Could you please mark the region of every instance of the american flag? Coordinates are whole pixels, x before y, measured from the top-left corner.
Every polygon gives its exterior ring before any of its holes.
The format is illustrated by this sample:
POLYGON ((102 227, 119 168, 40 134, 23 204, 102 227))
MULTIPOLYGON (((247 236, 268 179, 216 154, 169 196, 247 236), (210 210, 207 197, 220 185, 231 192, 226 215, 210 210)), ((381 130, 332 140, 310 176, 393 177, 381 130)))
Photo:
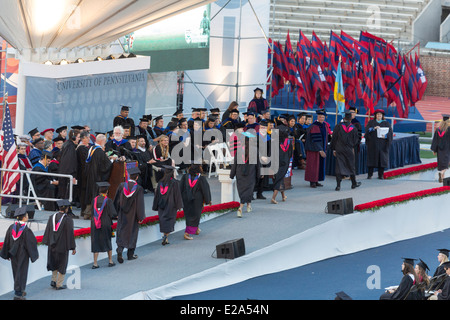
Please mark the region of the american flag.
MULTIPOLYGON (((16 170, 20 168, 19 167, 17 152, 12 127, 11 117, 9 107, 6 101, 5 106, 4 118, 2 126, 3 134, 3 144, 2 157, 3 161, 2 166, 3 169, 12 169, 16 170)), ((16 172, 3 172, 2 183, 2 194, 10 194, 16 190, 16 184, 20 178, 20 174, 16 172)))

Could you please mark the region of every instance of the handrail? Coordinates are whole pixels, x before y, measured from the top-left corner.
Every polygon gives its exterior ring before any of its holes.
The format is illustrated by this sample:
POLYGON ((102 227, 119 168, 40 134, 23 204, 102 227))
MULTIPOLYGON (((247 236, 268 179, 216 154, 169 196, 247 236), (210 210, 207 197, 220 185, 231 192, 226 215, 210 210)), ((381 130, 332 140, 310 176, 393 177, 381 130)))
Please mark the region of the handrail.
MULTIPOLYGON (((73 176, 68 174, 50 173, 25 170, 20 170, 0 168, 0 172, 15 172, 20 173, 20 182, 19 195, 8 194, 0 193, 0 198, 3 197, 15 198, 19 199, 19 207, 22 207, 22 200, 24 199, 28 200, 45 201, 57 201, 61 198, 50 198, 38 197, 34 191, 34 186, 33 186, 30 178, 30 174, 48 176, 60 177, 69 179, 69 199, 66 199, 70 202, 72 202, 73 184, 73 176), (24 174, 26 175, 28 180, 30 184, 29 188, 30 187, 35 196, 23 196, 23 178, 24 174)), ((38 202, 38 208, 40 211, 40 206, 38 202)))

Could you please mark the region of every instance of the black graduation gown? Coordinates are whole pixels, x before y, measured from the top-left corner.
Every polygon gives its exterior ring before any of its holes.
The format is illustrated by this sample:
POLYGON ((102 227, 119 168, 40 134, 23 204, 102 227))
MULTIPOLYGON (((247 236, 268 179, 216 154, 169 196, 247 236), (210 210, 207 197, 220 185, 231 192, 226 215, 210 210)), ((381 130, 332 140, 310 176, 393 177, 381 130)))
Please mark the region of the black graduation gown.
MULTIPOLYGON (((164 165, 172 165, 172 160, 170 157, 170 153, 168 157, 169 158, 163 158, 162 151, 160 145, 157 145, 153 150, 152 155, 152 159, 157 161, 153 164, 153 165, 160 168, 164 165)), ((158 181, 164 176, 164 172, 162 171, 158 171, 156 172, 155 173, 155 178, 156 182, 160 182, 158 181)))
MULTIPOLYGON (((183 201, 183 208, 186 221, 186 226, 198 227, 200 221, 201 215, 203 208, 203 204, 209 204, 211 201, 211 195, 209 183, 205 177, 200 175, 194 187, 191 188, 189 181, 189 173, 182 176, 180 183, 180 189, 183 201)), ((194 177, 191 177, 191 183, 194 179, 194 177)))
POLYGON ((450 156, 450 134, 449 129, 443 132, 438 128, 435 132, 433 137, 432 142, 430 149, 437 154, 438 172, 449 168, 450 156))
MULTIPOLYGON (((439 265, 436 269, 433 275, 433 278, 436 277, 440 276, 446 273, 444 267, 441 265, 439 265)), ((434 291, 439 289, 442 288, 443 284, 441 281, 439 281, 437 282, 429 289, 434 291)))
POLYGON ((334 129, 331 144, 331 149, 336 152, 336 175, 345 176, 349 176, 356 175, 355 160, 355 156, 354 152, 355 148, 358 144, 358 132, 355 126, 348 122, 342 122, 337 125, 334 129))
POLYGON ((97 148, 93 153, 89 162, 86 162, 85 168, 86 190, 86 194, 85 203, 88 204, 92 203, 93 198, 94 198, 98 195, 96 182, 104 182, 109 180, 110 173, 112 168, 112 164, 105 153, 101 148, 97 148))
POLYGON ((12 224, 8 229, 5 235, 4 243, 1 251, 0 252, 0 257, 6 260, 10 258, 13 273, 14 283, 14 291, 17 293, 23 293, 26 287, 29 263, 30 259, 33 264, 39 257, 36 238, 32 231, 26 226, 18 239, 14 240, 12 233, 13 228, 16 224, 12 224))
POLYGON ((287 138, 288 139, 279 144, 279 166, 278 170, 275 174, 273 180, 273 190, 285 191, 284 179, 289 168, 290 162, 293 152, 293 148, 291 139, 287 138))
POLYGON ((119 125, 123 127, 126 125, 130 125, 131 128, 134 128, 135 126, 134 120, 133 119, 129 117, 125 118, 123 116, 119 115, 113 119, 113 127, 119 126, 119 125))
MULTIPOLYGON (((56 186, 49 183, 54 179, 50 176, 42 175, 31 175, 31 180, 33 184, 34 189, 38 197, 49 198, 56 198, 56 186)), ((42 201, 43 207, 44 205, 44 210, 50 211, 54 211, 56 208, 56 203, 51 201, 42 201)), ((33 167, 32 171, 39 172, 48 172, 41 163, 39 163, 33 167)))
POLYGON ((398 287, 395 291, 394 293, 385 293, 380 296, 380 300, 404 300, 407 296, 410 290, 414 283, 414 281, 410 275, 406 274, 407 275, 404 275, 398 287))
MULTIPOLYGON (((94 217, 95 211, 95 198, 92 203, 93 209, 93 213, 91 217, 91 252, 107 252, 112 250, 111 237, 112 239, 112 219, 117 217, 117 213, 114 206, 113 200, 109 198, 106 198, 106 202, 100 218, 101 226, 97 228, 94 217)), ((97 203, 97 207, 100 211, 102 205, 105 198, 102 196, 98 196, 97 203)))
POLYGON ((258 164, 251 164, 247 161, 246 163, 237 163, 238 153, 234 158, 234 162, 231 167, 230 178, 233 179, 236 177, 237 188, 240 199, 241 204, 251 203, 256 182, 256 177, 259 177, 260 173, 260 169, 258 164))
MULTIPOLYGON (((78 179, 78 159, 76 150, 76 146, 73 141, 69 140, 64 143, 60 152, 60 158, 59 173, 72 175, 74 178, 78 179)), ((68 178, 59 178, 58 193, 58 198, 63 199, 69 199, 69 184, 70 182, 68 178)))
POLYGON ((119 142, 114 139, 108 141, 105 145, 105 151, 116 151, 117 155, 124 156, 129 159, 130 157, 127 151, 132 149, 130 144, 127 139, 123 139, 119 142))
POLYGON ((43 238, 42 243, 48 246, 47 271, 57 271, 62 274, 66 273, 68 263, 69 253, 70 250, 75 250, 76 246, 74 234, 74 226, 72 218, 66 214, 58 212, 49 217, 43 238), (56 232, 54 230, 54 224, 56 224, 61 220, 59 227, 56 232))
POLYGON ((86 161, 88 155, 89 147, 82 144, 80 144, 76 149, 78 161, 78 173, 77 171, 78 178, 78 182, 77 186, 79 190, 79 197, 81 208, 81 212, 84 212, 85 209, 87 204, 86 201, 86 183, 87 181, 85 173, 86 161))
POLYGON ((139 228, 138 221, 144 220, 145 216, 144 189, 139 185, 136 186, 136 191, 129 197, 125 197, 124 190, 125 182, 131 192, 135 182, 131 180, 121 183, 118 187, 114 200, 114 204, 118 217, 116 233, 116 242, 119 247, 131 249, 136 248, 139 228))
POLYGON ((365 135, 367 150, 367 166, 377 168, 389 168, 389 149, 393 139, 393 134, 392 129, 389 122, 385 120, 379 123, 374 119, 370 120, 365 128, 365 135), (377 130, 373 129, 377 126, 390 128, 389 132, 386 139, 381 138, 377 138, 377 130))
POLYGON ((450 277, 447 276, 443 286, 442 288, 442 292, 438 294, 437 298, 439 299, 437 300, 450 300, 450 277))
POLYGON ((170 179, 167 187, 167 191, 162 195, 161 189, 165 190, 161 180, 158 184, 155 191, 154 202, 153 200, 152 210, 158 211, 160 230, 161 233, 169 233, 174 231, 174 227, 176 220, 177 211, 183 207, 183 201, 181 196, 179 182, 174 179, 170 179))

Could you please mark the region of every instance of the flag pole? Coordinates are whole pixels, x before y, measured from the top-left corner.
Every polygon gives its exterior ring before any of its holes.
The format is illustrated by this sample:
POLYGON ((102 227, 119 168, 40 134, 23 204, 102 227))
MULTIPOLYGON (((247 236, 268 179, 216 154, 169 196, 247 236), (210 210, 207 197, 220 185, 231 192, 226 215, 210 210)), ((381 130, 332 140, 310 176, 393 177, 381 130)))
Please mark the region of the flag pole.
MULTIPOLYGON (((1 130, 3 130, 3 122, 5 115, 6 107, 8 96, 8 92, 6 92, 5 94, 4 92, 3 103, 2 122, 2 126, 1 130)), ((1 171, 0 176, 0 194, 3 193, 3 171, 1 171)), ((0 197, 0 214, 2 211, 2 197, 0 197)), ((3 169, 4 161, 4 157, 2 157, 2 166, 1 166, 3 169)), ((2 147, 2 153, 4 153, 4 149, 2 147)))
MULTIPOLYGON (((337 125, 338 113, 338 103, 339 102, 335 101, 336 105, 336 113, 335 122, 335 126, 337 125)), ((341 64, 342 58, 341 54, 340 56, 339 54, 339 64, 341 64)), ((336 80, 335 82, 335 87, 336 85, 336 80)), ((341 67, 342 69, 342 66, 341 67)))

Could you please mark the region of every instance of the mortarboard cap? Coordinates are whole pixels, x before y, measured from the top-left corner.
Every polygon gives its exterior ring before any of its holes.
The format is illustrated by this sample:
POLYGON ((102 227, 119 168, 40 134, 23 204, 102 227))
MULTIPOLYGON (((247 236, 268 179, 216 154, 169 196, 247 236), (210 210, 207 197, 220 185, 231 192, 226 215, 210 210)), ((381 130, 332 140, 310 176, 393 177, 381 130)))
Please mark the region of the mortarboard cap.
POLYGON ((65 141, 65 139, 59 136, 55 138, 54 137, 53 142, 64 141, 65 141))
POLYGON ((16 218, 20 216, 25 215, 27 212, 27 206, 23 206, 18 208, 17 208, 14 213, 13 217, 16 218))
POLYGON ((210 109, 210 111, 211 113, 220 112, 220 109, 218 108, 214 108, 210 109))
POLYGON ((421 259, 420 260, 419 258, 420 262, 418 262, 418 265, 423 269, 426 271, 426 270, 430 270, 426 263, 421 259))
POLYGON ((129 169, 127 169, 128 173, 130 176, 133 175, 140 174, 141 172, 139 168, 137 167, 133 167, 129 169))
POLYGON ((44 141, 44 139, 40 137, 36 139, 31 143, 34 145, 41 141, 44 141))
POLYGON ((241 113, 238 111, 240 110, 234 109, 229 112, 230 114, 233 113, 239 113, 237 114, 241 113))
POLYGON ((173 114, 173 116, 176 116, 183 113, 183 110, 180 109, 176 110, 173 114))
POLYGON ((247 112, 247 116, 255 116, 257 115, 253 112, 247 112))
POLYGON ((254 89, 254 92, 258 91, 258 90, 262 92, 260 93, 263 93, 263 89, 262 89, 258 87, 254 89))
POLYGON ((404 263, 407 263, 413 266, 414 266, 414 261, 417 259, 409 258, 402 258, 404 263))
POLYGON ((78 130, 84 130, 84 126, 76 125, 75 125, 71 127, 71 129, 78 130))
POLYGON ((29 130, 29 134, 31 137, 40 132, 39 131, 37 128, 32 129, 30 132, 29 130))
POLYGON ((267 127, 269 122, 267 120, 263 120, 259 122, 259 125, 265 127, 267 127))
POLYGON ((176 170, 176 168, 172 166, 168 165, 163 165, 162 168, 166 170, 176 170))
POLYGON ((377 109, 374 111, 374 115, 376 115, 378 113, 382 113, 384 116, 385 113, 383 109, 377 109))
POLYGON ((150 121, 152 120, 152 115, 150 114, 148 115, 144 115, 143 117, 147 118, 149 122, 150 121))
POLYGON ((65 130, 67 130, 68 127, 67 126, 63 126, 58 128, 54 131, 58 133, 59 133, 65 130))
POLYGON ((448 257, 449 256, 449 252, 450 250, 446 249, 437 249, 439 252, 447 256, 448 257))
POLYGON ((158 117, 154 118, 155 121, 159 121, 159 120, 163 119, 163 115, 159 115, 161 116, 156 116, 158 117))
POLYGON ((336 296, 335 300, 351 300, 353 299, 344 292, 342 291, 337 293, 336 292, 336 296))
POLYGON ((441 266, 445 269, 448 268, 450 268, 450 261, 447 261, 443 263, 442 264, 441 266))
POLYGON ((121 108, 121 111, 129 111, 130 106, 129 108, 129 106, 124 106, 124 104, 121 108))
POLYGON ((46 157, 48 158, 52 158, 53 156, 52 152, 45 150, 43 150, 41 155, 41 159, 44 159, 46 157))
POLYGON ((450 115, 448 114, 443 114, 442 117, 443 117, 443 121, 447 121, 450 117, 450 115))
POLYGON ((98 182, 95 184, 99 187, 109 187, 110 185, 109 183, 105 181, 106 182, 98 182))
POLYGON ((70 206, 70 202, 68 200, 64 199, 61 199, 57 201, 58 208, 59 207, 68 207, 70 206))
POLYGON ((52 128, 47 128, 49 129, 45 129, 45 130, 41 132, 41 135, 43 135, 47 132, 50 132, 51 130, 52 134, 55 130, 52 128))
POLYGON ((203 108, 198 108, 200 112, 201 111, 207 111, 207 108, 201 107, 203 108))
POLYGON ((327 116, 327 114, 325 110, 323 109, 318 109, 317 111, 316 109, 316 114, 318 115, 322 115, 327 116))
POLYGON ((144 116, 138 120, 142 121, 140 122, 149 122, 149 119, 145 116, 144 116))

